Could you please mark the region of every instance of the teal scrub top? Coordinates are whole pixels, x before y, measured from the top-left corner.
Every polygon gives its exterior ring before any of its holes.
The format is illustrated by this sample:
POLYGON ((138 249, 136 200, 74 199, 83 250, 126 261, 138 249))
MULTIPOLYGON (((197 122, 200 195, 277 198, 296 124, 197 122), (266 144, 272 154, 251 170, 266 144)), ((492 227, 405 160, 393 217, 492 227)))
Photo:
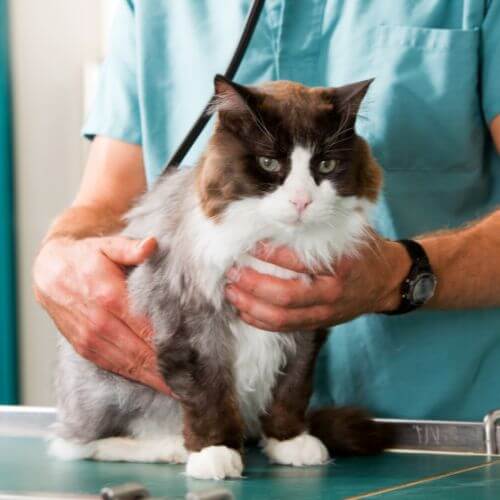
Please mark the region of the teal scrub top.
MULTIPOLYGON (((373 221, 380 232, 390 238, 408 237, 437 229, 456 227, 493 209, 500 201, 500 159, 493 146, 487 126, 500 111, 500 0, 268 0, 235 81, 248 84, 277 79, 295 80, 311 86, 333 86, 375 77, 356 125, 358 132, 368 140, 385 172, 385 189, 373 221)), ((365 315, 347 324, 335 327, 320 357, 314 402, 318 404, 360 404, 384 417, 480 420, 487 411, 500 407, 500 308, 462 311, 420 311, 404 316, 365 315)), ((240 35, 250 0, 121 0, 118 6, 112 34, 95 101, 83 131, 86 136, 104 136, 142 145, 149 184, 157 177, 213 91, 213 75, 225 69, 240 35)), ((211 131, 207 129, 186 159, 186 164, 194 164, 211 131)))

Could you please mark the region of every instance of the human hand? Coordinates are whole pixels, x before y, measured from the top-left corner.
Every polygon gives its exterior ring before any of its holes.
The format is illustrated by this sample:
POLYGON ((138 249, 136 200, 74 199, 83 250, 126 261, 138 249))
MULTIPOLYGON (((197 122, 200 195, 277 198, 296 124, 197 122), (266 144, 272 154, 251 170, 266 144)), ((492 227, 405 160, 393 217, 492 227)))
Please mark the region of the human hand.
POLYGON ((319 269, 313 276, 293 251, 285 247, 272 248, 264 242, 259 244, 254 254, 256 258, 293 271, 310 275, 312 280, 294 279, 282 279, 260 273, 248 267, 239 270, 231 269, 228 273, 229 283, 226 288, 226 297, 236 307, 242 320, 251 325, 264 330, 280 332, 309 331, 322 327, 328 327, 348 321, 362 314, 394 309, 398 306, 400 298, 399 292, 400 286, 410 267, 410 260, 404 248, 398 243, 386 240, 373 233, 372 238, 361 250, 359 257, 345 257, 335 266, 335 270, 319 269))
POLYGON ((152 326, 146 318, 133 315, 129 309, 125 275, 121 266, 138 265, 155 252, 157 244, 154 238, 138 241, 119 236, 80 239, 55 238, 45 243, 35 261, 33 272, 35 297, 47 311, 60 331, 80 355, 104 369, 151 387, 168 395, 172 394, 159 373, 156 364, 156 356, 152 343, 152 326))

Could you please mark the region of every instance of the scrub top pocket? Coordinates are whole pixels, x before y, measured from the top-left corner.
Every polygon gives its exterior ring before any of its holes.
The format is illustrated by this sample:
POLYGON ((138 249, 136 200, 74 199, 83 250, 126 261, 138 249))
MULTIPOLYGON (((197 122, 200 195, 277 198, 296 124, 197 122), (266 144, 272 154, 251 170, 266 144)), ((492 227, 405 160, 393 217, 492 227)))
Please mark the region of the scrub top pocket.
POLYGON ((386 170, 421 170, 462 171, 481 167, 484 140, 484 125, 481 118, 478 85, 479 45, 480 33, 478 29, 462 30, 424 28, 384 25, 376 28, 374 50, 374 67, 375 81, 367 100, 366 113, 368 120, 365 136, 370 143, 376 156, 386 170))

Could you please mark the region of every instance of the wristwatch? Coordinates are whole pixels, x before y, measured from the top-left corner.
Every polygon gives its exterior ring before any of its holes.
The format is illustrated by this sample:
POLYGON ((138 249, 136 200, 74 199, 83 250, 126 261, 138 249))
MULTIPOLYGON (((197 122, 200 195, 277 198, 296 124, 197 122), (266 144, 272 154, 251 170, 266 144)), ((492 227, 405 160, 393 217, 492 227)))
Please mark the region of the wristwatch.
POLYGON ((392 311, 384 311, 384 314, 391 315, 403 314, 415 310, 429 301, 434 295, 437 284, 437 278, 433 271, 426 253, 423 247, 417 242, 413 240, 404 239, 396 241, 404 246, 410 257, 412 264, 409 273, 401 285, 401 301, 398 308, 392 311))

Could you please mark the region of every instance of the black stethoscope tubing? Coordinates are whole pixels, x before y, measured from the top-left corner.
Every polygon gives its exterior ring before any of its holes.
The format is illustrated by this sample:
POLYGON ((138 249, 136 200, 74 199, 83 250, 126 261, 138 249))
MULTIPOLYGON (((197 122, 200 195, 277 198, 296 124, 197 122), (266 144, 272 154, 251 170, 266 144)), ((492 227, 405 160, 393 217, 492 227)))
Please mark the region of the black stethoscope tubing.
MULTIPOLYGON (((242 34, 228 66, 224 74, 227 79, 232 80, 238 69, 245 54, 254 32, 264 5, 265 0, 254 0, 247 16, 242 34)), ((207 104, 167 164, 163 172, 167 171, 170 167, 180 165, 184 158, 191 148, 203 130, 210 119, 208 111, 210 105, 212 101, 213 96, 207 104)))

